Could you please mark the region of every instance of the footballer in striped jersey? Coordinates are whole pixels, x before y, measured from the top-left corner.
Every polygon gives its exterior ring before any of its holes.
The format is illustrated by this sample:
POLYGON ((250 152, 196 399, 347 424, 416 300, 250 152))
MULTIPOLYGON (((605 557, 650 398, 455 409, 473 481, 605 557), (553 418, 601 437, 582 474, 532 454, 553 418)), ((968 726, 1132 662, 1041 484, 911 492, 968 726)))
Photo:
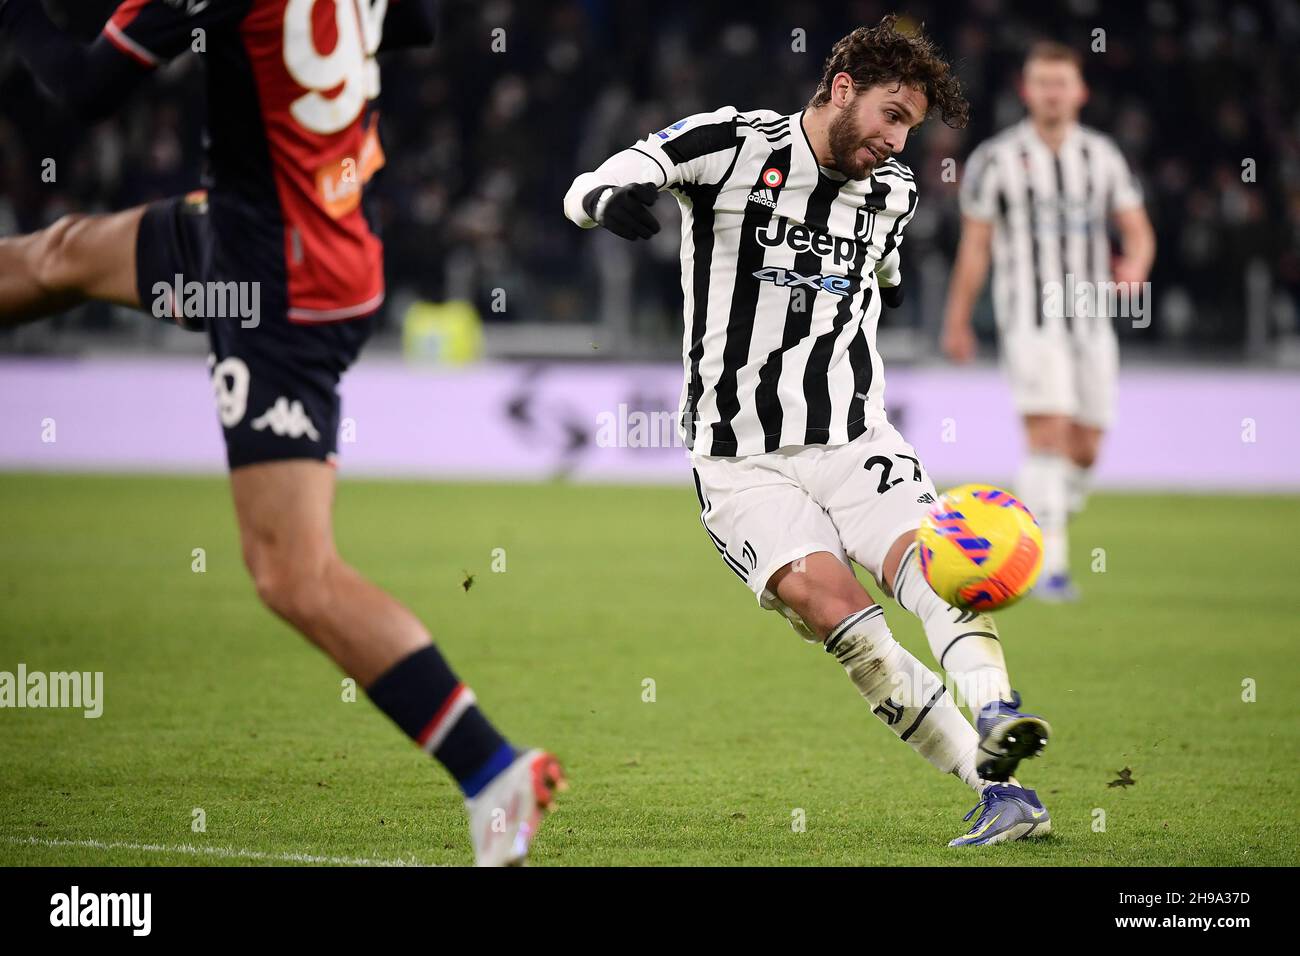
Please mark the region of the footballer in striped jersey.
POLYGON ((964 125, 969 107, 947 62, 923 33, 904 34, 891 15, 872 28, 861 27, 834 44, 820 85, 805 109, 793 113, 727 108, 683 118, 576 178, 565 198, 565 215, 582 228, 601 227, 632 241, 659 231, 651 209, 659 191, 670 192, 682 208, 683 378, 680 428, 689 453, 705 531, 728 568, 752 590, 762 607, 782 613, 801 635, 835 656, 879 720, 941 772, 954 774, 980 795, 976 823, 955 845, 991 843, 1049 832, 1048 811, 1013 776, 1019 760, 1039 753, 1049 733, 1043 718, 1019 712, 992 617, 951 608, 930 588, 917 563, 915 533, 936 492, 915 451, 886 419, 883 369, 875 334, 882 306, 902 299, 900 244, 918 203, 915 176, 897 159, 911 132, 934 109, 951 125, 964 125), (857 580, 851 565, 857 563, 923 623, 937 662, 953 677, 979 725, 967 723, 939 677, 895 641, 879 607, 857 580))
POLYGON ((949 288, 942 343, 949 356, 960 363, 974 358, 973 306, 992 263, 994 308, 1002 360, 1025 431, 1028 448, 1016 489, 1040 522, 1044 539, 1044 567, 1035 595, 1045 600, 1070 601, 1078 597, 1068 572, 1067 520, 1083 508, 1089 479, 1104 433, 1113 420, 1118 368, 1118 346, 1114 322, 1119 305, 1150 307, 1143 290, 1155 253, 1154 233, 1144 208, 1141 188, 1112 138, 1077 121, 1087 93, 1079 54, 1069 46, 1043 41, 1032 46, 1023 69, 1022 92, 1029 116, 977 146, 967 163, 961 186, 962 236, 949 288), (1107 225, 1115 223, 1124 253, 1112 263, 1107 225))

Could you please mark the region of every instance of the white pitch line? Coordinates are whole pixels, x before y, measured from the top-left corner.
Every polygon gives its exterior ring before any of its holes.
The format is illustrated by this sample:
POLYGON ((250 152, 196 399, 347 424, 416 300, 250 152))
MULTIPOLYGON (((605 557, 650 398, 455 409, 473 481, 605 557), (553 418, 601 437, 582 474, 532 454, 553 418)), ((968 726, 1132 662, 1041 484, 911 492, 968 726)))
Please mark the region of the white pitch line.
POLYGON ((325 856, 302 853, 279 854, 222 847, 203 847, 186 844, 168 845, 82 840, 47 839, 32 837, 6 837, 6 843, 46 847, 68 847, 101 850, 123 850, 150 853, 183 854, 229 859, 241 859, 290 863, 353 866, 397 867, 430 865, 414 859, 389 860, 325 856))

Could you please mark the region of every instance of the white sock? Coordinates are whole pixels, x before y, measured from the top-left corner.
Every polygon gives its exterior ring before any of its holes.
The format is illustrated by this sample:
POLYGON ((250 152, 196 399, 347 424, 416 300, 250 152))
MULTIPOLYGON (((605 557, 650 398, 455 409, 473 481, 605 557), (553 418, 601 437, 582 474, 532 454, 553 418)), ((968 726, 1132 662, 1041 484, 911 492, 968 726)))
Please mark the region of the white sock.
POLYGON ((881 607, 873 605, 846 617, 827 637, 826 648, 842 665, 856 688, 876 715, 900 738, 941 772, 954 774, 978 792, 986 785, 974 771, 978 736, 956 707, 941 680, 893 639, 881 607))
POLYGON ((1090 486, 1090 481, 1092 470, 1092 466, 1081 466, 1070 460, 1067 469, 1067 508, 1070 516, 1080 513, 1085 507, 1090 486))
POLYGON ((1068 539, 1066 527, 1068 512, 1068 459, 1060 454, 1030 451, 1022 468, 1018 490, 1020 496, 1036 517, 1042 531, 1044 544, 1044 562, 1042 574, 1047 577, 1068 572, 1068 539))
POLYGON ((920 618, 936 662, 950 676, 960 699, 966 703, 974 719, 984 705, 997 700, 1010 700, 1011 688, 996 624, 990 614, 962 610, 945 603, 930 586, 921 570, 917 544, 913 543, 904 554, 894 579, 894 596, 899 605, 920 618))

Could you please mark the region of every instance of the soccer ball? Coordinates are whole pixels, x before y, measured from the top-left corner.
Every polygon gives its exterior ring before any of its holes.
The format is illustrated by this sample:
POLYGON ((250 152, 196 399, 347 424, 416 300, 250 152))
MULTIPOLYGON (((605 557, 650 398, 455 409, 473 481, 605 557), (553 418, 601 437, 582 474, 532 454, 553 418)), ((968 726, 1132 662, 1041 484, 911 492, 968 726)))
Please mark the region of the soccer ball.
POLYGON ((952 606, 987 612, 1014 604, 1034 586, 1043 562, 1043 540, 1038 523, 1027 507, 1007 491, 987 485, 967 484, 943 493, 925 517, 917 535, 923 575, 937 594, 952 606))

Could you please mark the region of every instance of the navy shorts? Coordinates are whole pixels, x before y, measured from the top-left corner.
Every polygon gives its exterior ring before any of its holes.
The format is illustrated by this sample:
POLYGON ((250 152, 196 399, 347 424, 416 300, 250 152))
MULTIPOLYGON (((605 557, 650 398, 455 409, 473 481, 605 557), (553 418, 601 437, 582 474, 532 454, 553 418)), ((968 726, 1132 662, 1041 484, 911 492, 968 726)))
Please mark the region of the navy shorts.
POLYGON ((141 221, 137 242, 137 286, 143 308, 161 318, 172 317, 185 327, 206 328, 211 348, 208 363, 230 469, 256 463, 292 459, 334 460, 341 414, 337 386, 344 371, 354 362, 374 326, 374 315, 331 323, 295 324, 287 319, 287 296, 282 276, 272 260, 264 274, 236 277, 220 267, 206 194, 201 192, 149 204, 141 221))

